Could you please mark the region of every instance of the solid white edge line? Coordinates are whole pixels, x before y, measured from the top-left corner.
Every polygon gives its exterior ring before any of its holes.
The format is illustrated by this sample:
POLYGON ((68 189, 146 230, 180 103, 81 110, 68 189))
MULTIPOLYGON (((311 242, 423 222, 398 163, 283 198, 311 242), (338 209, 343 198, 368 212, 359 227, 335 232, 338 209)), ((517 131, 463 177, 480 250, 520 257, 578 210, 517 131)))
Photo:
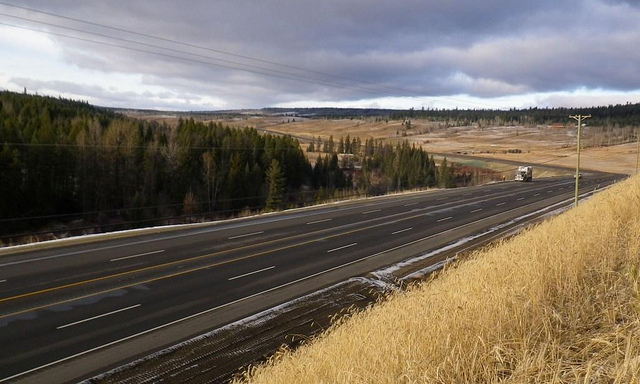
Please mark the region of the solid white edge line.
MULTIPOLYGON (((347 266, 365 260, 375 257, 412 244, 432 238, 491 218, 524 207, 519 207, 511 210, 503 212, 484 218, 435 234, 398 246, 342 264, 320 272, 307 276, 298 279, 230 302, 173 321, 108 343, 46 364, 14 375, 6 378, 0 379, 0 383, 8 381, 71 359, 132 339, 155 331, 202 315, 258 296, 267 293, 292 285, 297 283, 347 266)), ((533 212, 533 214, 574 200, 571 198, 546 207, 541 210, 533 212)), ((587 192, 579 196, 581 197, 593 192, 587 192)))
POLYGON ((254 271, 240 275, 233 277, 228 279, 229 281, 244 277, 255 274, 265 271, 275 268, 275 266, 270 266, 272 267, 269 267, 254 271))
POLYGON ((471 213, 473 213, 478 212, 483 210, 483 208, 479 208, 479 209, 472 210, 471 213))
POLYGON ((142 304, 138 304, 132 306, 113 311, 82 320, 71 323, 57 327, 56 329, 61 329, 93 320, 103 317, 135 308, 142 306, 140 305, 142 304))
POLYGON ((159 253, 164 252, 164 250, 159 250, 157 251, 153 251, 139 254, 128 256, 117 258, 112 259, 110 260, 111 262, 123 260, 133 258, 139 257, 147 255, 159 253))
POLYGON ((381 209, 375 209, 377 210, 372 210, 363 212, 362 214, 364 215, 377 212, 381 211, 381 209))
POLYGON ((393 235, 404 232, 408 231, 414 228, 410 227, 408 228, 407 228, 390 233, 393 235))
POLYGON ((448 220, 452 218, 453 217, 448 217, 444 218, 437 220, 437 222, 440 222, 448 220))
POLYGON ((320 223, 329 221, 333 220, 330 218, 326 218, 328 219, 316 220, 318 221, 313 221, 306 223, 308 225, 320 223))
POLYGON ((256 232, 245 234, 234 236, 228 237, 229 240, 234 239, 246 237, 261 234, 265 232, 263 231, 259 231, 257 232, 256 232))
POLYGON ((496 206, 500 206, 506 204, 506 202, 499 202, 501 203, 497 203, 496 206))
POLYGON ((327 251, 327 253, 330 253, 339 250, 351 247, 356 245, 359 243, 354 243, 347 245, 343 246, 333 249, 327 251))

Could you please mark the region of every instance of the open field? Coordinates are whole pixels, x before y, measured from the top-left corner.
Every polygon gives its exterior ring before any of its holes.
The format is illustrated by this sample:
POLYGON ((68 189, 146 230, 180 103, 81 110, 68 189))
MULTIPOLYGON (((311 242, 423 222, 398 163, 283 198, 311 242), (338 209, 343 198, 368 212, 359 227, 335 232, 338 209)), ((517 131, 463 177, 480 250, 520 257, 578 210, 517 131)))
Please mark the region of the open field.
POLYGON ((335 325, 321 337, 295 351, 278 353, 268 365, 252 369, 247 376, 254 383, 286 382, 295 377, 297 382, 353 382, 357 383, 434 382, 606 382, 625 383, 640 382, 640 279, 640 216, 640 178, 635 177, 597 195, 579 207, 489 249, 475 253, 471 258, 441 272, 437 278, 405 292, 393 295, 386 301, 335 325))
MULTIPOLYGON (((390 120, 370 118, 362 119, 312 119, 300 117, 272 116, 259 116, 248 114, 233 119, 207 120, 237 127, 249 126, 261 130, 290 134, 300 139, 305 147, 312 137, 321 137, 326 140, 331 134, 337 142, 341 136, 382 139, 391 141, 406 140, 421 146, 429 152, 440 153, 457 153, 529 163, 544 163, 553 166, 576 167, 576 134, 574 125, 570 122, 560 128, 549 126, 488 126, 480 128, 476 126, 448 127, 444 122, 433 122, 422 120, 411 120, 411 129, 406 129, 402 120, 390 120), (518 150, 522 153, 509 153, 518 150)), ((589 127, 583 129, 581 161, 581 166, 586 169, 617 173, 635 174, 637 143, 606 146, 592 146, 603 140, 589 127)), ((173 124, 177 122, 177 116, 134 116, 173 124)))
MULTIPOLYGON (((398 131, 402 132, 402 121, 381 122, 348 120, 309 120, 300 122, 270 126, 270 130, 301 136, 321 136, 326 139, 330 134, 338 138, 342 135, 346 135, 394 140, 408 140, 431 152, 444 153, 463 153, 490 158, 504 159, 526 163, 545 163, 558 166, 575 167, 576 161, 576 132, 571 129, 560 129, 543 126, 530 128, 510 126, 480 128, 474 127, 438 127, 438 123, 420 122, 412 122, 413 129, 409 130, 406 137, 395 135, 398 131), (520 150, 522 153, 509 153, 510 150, 520 150)), ((636 157, 636 143, 631 143, 606 147, 595 147, 583 148, 581 155, 581 166, 587 169, 610 172, 631 174, 635 173, 636 157)), ((589 144, 589 131, 585 130, 582 143, 589 144)))

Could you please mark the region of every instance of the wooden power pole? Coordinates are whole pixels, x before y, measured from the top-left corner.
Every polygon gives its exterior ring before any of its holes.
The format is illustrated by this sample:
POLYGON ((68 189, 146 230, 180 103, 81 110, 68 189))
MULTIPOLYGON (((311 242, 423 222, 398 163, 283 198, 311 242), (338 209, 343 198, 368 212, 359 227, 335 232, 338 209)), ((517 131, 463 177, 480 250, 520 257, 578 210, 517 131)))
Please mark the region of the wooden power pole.
POLYGON ((570 115, 569 117, 574 119, 578 121, 577 140, 577 160, 575 178, 575 201, 574 203, 577 208, 578 202, 579 184, 580 174, 579 170, 580 166, 580 160, 581 138, 581 134, 582 120, 586 119, 591 117, 591 115, 570 115))

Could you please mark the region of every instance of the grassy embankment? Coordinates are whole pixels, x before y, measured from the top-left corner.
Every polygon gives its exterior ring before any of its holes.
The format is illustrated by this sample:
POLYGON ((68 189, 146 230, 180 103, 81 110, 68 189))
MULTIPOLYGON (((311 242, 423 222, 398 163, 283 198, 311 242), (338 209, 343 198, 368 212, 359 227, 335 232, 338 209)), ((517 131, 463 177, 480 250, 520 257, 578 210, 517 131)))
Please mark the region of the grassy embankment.
POLYGON ((599 194, 581 206, 491 248, 477 253, 465 261, 440 273, 437 278, 407 291, 392 296, 388 300, 337 324, 319 338, 293 352, 281 352, 266 365, 252 369, 247 376, 254 382, 372 383, 423 382, 461 383, 466 382, 536 382, 579 383, 606 382, 629 383, 640 381, 640 177, 635 177, 599 194))

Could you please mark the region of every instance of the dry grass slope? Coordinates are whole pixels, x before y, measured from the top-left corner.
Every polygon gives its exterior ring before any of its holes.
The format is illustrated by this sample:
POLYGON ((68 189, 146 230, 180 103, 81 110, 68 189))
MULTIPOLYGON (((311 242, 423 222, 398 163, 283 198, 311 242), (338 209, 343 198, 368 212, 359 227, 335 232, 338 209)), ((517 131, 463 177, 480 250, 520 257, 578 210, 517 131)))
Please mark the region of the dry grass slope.
POLYGON ((635 177, 601 193, 579 207, 480 253, 441 273, 436 279, 399 294, 334 326, 318 339, 293 352, 281 352, 266 365, 252 368, 244 379, 257 383, 414 383, 418 382, 449 383, 599 383, 603 382, 628 383, 640 382, 640 177, 635 177))

